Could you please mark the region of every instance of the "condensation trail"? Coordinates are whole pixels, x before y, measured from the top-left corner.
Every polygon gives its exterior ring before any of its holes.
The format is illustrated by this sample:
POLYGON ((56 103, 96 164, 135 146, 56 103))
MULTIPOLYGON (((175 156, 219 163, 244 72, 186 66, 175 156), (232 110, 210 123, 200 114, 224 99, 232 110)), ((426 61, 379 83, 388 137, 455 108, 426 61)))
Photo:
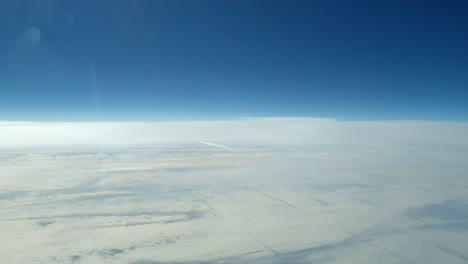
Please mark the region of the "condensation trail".
POLYGON ((200 142, 200 143, 211 146, 225 149, 230 149, 229 147, 217 144, 206 142, 200 142))

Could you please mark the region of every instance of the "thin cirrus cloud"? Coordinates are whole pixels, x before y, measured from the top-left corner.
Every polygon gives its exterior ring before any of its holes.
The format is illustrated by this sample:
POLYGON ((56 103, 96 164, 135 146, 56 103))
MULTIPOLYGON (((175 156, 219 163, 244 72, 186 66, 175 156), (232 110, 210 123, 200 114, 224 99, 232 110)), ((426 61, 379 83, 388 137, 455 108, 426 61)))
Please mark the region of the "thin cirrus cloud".
POLYGON ((464 122, 395 121, 340 121, 335 119, 321 118, 247 118, 247 119, 223 121, 192 121, 170 122, 8 122, 0 122, 0 147, 90 144, 108 145, 192 142, 207 142, 226 145, 233 144, 297 145, 309 146, 316 144, 468 144, 468 123, 464 122))

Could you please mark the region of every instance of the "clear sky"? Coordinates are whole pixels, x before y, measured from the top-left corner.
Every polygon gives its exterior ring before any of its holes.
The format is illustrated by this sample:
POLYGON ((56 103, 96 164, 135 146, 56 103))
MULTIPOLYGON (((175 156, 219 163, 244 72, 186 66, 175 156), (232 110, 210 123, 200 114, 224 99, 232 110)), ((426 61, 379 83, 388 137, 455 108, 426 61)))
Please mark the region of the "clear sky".
POLYGON ((100 120, 149 120, 226 119, 249 116, 308 116, 358 120, 409 119, 440 120, 468 120, 468 1, 344 1, 208 0, 149 0, 145 1, 95 0, 69 1, 49 0, 35 1, 0 1, 0 120, 45 120, 49 121, 100 120))

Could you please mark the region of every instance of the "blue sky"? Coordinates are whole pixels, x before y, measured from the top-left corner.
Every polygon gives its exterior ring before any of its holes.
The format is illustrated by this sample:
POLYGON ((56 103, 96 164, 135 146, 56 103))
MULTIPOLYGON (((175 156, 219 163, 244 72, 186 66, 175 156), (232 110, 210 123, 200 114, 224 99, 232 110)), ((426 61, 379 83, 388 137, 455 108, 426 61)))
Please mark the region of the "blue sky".
POLYGON ((100 120, 159 120, 228 119, 247 116, 308 116, 358 120, 416 119, 433 120, 467 120, 468 112, 468 3, 461 1, 303 1, 247 0, 225 1, 212 0, 170 1, 165 0, 131 1, 88 0, 82 1, 18 1, 0 2, 0 120, 45 120, 49 121, 100 120), (36 27, 41 36, 31 40, 31 31, 36 27))

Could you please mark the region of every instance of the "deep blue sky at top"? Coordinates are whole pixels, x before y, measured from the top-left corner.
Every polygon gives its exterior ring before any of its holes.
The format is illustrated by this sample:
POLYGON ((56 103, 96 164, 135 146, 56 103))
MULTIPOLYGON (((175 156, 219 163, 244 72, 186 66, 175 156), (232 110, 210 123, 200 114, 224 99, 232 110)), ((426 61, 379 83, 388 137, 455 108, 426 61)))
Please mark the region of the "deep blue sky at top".
POLYGON ((333 117, 344 119, 413 119, 468 120, 468 1, 408 1, 314 0, 302 1, 250 0, 80 0, 12 0, 0 2, 0 120, 122 120, 221 119, 248 116, 300 116, 333 117), (28 41, 27 31, 34 27, 40 30, 40 41, 28 41))

